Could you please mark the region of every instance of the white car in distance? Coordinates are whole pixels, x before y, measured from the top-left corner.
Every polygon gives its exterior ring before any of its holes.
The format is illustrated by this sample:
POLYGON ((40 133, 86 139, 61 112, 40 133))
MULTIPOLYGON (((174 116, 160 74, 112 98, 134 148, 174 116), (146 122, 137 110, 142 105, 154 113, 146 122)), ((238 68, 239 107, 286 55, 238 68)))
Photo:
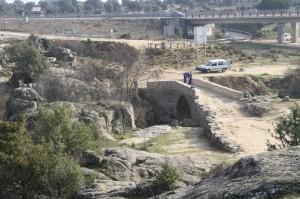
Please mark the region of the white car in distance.
POLYGON ((206 72, 208 73, 218 71, 224 72, 228 69, 231 68, 232 61, 231 60, 219 59, 215 59, 213 60, 209 60, 205 63, 198 66, 196 66, 196 70, 199 70, 201 72, 206 72))
POLYGON ((290 41, 292 38, 292 36, 288 33, 284 33, 284 40, 290 41))

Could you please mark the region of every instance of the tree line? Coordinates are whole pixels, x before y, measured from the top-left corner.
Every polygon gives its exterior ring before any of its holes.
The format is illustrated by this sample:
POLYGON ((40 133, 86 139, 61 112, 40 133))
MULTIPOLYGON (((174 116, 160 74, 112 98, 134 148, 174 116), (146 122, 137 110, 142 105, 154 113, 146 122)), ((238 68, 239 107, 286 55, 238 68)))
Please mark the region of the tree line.
POLYGON ((230 7, 237 9, 249 9, 256 8, 261 10, 266 9, 287 9, 293 6, 297 6, 298 2, 290 0, 212 0, 162 0, 164 1, 156 0, 137 0, 133 1, 129 0, 122 0, 120 4, 118 0, 108 0, 104 2, 100 0, 87 0, 83 2, 75 0, 55 0, 51 1, 45 0, 37 2, 39 3, 31 2, 25 3, 21 0, 16 0, 12 3, 8 3, 4 0, 0 0, 0 14, 5 15, 15 15, 19 16, 24 15, 49 14, 49 15, 64 14, 105 14, 128 13, 153 12, 161 12, 170 9, 170 10, 177 9, 186 12, 196 10, 212 10, 217 7, 224 7, 224 9, 230 9, 230 7), (37 6, 41 8, 41 12, 33 12, 31 8, 37 6))

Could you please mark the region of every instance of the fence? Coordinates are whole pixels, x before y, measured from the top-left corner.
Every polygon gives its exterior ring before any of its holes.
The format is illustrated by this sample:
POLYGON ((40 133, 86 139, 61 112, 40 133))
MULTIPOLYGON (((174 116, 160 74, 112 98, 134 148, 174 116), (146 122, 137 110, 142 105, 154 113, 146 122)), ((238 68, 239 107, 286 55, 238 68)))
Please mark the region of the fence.
POLYGON ((163 42, 159 43, 161 44, 155 43, 148 43, 148 48, 161 49, 185 49, 192 48, 194 44, 186 42, 179 43, 163 42))

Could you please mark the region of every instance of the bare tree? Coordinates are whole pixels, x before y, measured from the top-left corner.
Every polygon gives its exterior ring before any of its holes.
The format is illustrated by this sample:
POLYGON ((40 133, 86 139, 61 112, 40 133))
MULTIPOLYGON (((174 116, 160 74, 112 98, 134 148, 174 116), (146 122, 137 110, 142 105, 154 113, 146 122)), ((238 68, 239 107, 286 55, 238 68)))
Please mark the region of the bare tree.
POLYGON ((126 44, 117 47, 116 49, 113 45, 110 50, 107 56, 107 62, 106 64, 108 68, 107 71, 111 76, 113 82, 119 92, 120 99, 126 101, 130 101, 132 96, 136 93, 134 88, 137 86, 137 81, 144 80, 155 77, 158 78, 160 73, 155 69, 154 69, 152 65, 146 62, 146 56, 144 51, 138 50, 126 44))

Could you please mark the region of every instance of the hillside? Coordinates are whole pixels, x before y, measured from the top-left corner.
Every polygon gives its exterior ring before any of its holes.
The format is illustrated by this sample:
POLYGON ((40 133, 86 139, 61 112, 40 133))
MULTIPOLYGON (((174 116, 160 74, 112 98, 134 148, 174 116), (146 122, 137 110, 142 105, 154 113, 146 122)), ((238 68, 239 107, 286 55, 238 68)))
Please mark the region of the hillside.
POLYGON ((161 20, 157 19, 126 19, 120 20, 89 18, 90 19, 70 18, 66 19, 56 18, 52 19, 34 18, 29 18, 29 22, 26 24, 22 18, 15 18, 17 19, 9 18, 7 24, 1 26, 0 30, 5 31, 20 32, 33 33, 38 35, 41 34, 52 34, 56 35, 77 36, 81 35, 87 37, 116 38, 120 38, 123 34, 123 37, 127 38, 136 39, 162 39, 163 37, 162 32, 163 28, 161 20))

